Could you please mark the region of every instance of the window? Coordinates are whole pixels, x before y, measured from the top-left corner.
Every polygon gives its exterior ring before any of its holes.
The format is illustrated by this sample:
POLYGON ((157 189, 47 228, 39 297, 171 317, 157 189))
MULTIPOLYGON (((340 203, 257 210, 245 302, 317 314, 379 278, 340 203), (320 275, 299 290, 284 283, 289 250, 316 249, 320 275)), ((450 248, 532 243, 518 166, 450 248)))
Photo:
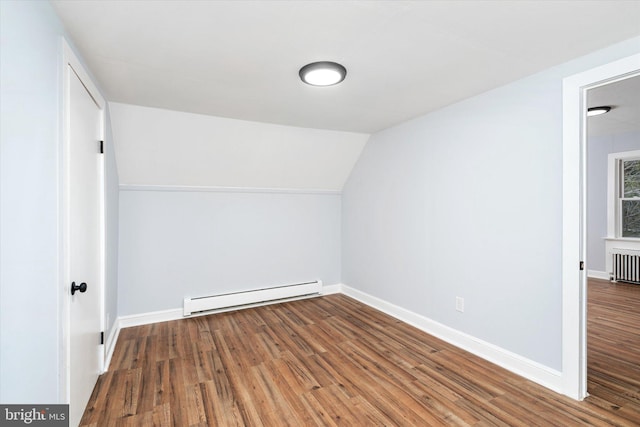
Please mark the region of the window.
POLYGON ((608 239, 640 239, 640 151, 630 151, 609 154, 608 179, 608 239))
POLYGON ((620 174, 619 213, 620 211, 619 222, 620 237, 640 238, 640 159, 631 159, 629 160, 620 160, 621 164, 619 167, 620 174))
POLYGON ((614 254, 629 253, 640 254, 640 150, 612 153, 608 155, 607 205, 607 235, 605 239, 605 247, 606 255, 605 262, 606 271, 612 278, 614 274, 614 254))

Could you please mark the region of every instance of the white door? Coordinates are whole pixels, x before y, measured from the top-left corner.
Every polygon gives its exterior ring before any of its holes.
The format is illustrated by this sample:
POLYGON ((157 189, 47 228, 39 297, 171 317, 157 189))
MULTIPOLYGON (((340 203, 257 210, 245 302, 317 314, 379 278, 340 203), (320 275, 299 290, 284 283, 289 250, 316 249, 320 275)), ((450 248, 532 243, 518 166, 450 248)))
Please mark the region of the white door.
POLYGON ((102 358, 100 341, 102 300, 101 265, 101 190, 101 155, 99 151, 102 125, 101 110, 75 73, 69 69, 69 137, 68 156, 69 178, 69 266, 70 278, 74 286, 70 286, 70 327, 70 420, 72 427, 79 423, 86 405, 102 368, 102 358))

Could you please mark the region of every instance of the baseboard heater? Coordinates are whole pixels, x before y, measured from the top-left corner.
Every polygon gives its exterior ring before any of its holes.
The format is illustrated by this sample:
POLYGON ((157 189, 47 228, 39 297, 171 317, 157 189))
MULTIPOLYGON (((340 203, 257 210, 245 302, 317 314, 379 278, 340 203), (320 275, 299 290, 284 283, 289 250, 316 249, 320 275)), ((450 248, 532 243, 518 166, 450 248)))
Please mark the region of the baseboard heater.
POLYGON ((612 261, 613 270, 611 276, 611 280, 614 282, 620 281, 621 282, 626 282, 636 284, 640 284, 640 251, 634 250, 615 249, 612 254, 613 259, 612 261))
POLYGON ((322 287, 322 281, 318 281, 308 282, 254 290, 193 298, 184 298, 184 316, 189 316, 196 313, 227 308, 240 307, 259 303, 274 302, 280 300, 284 300, 317 294, 321 293, 322 287))

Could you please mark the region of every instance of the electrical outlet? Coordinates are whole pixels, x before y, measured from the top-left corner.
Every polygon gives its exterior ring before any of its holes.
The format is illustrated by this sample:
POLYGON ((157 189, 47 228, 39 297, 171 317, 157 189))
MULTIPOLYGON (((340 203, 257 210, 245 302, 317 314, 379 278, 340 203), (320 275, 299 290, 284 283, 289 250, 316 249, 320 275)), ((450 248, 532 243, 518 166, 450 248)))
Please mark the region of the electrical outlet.
POLYGON ((456 310, 460 312, 464 312, 464 298, 460 297, 456 297, 456 310))

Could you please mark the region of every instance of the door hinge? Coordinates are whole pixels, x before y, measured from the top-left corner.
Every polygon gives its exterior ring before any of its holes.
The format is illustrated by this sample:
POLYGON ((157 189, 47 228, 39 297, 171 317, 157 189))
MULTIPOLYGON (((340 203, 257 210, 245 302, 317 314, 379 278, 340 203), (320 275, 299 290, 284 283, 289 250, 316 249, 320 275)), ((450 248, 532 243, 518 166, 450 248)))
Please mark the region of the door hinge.
POLYGON ((104 141, 100 140, 102 141, 99 141, 99 152, 100 154, 104 154, 104 141))
POLYGON ((104 343, 104 332, 103 330, 100 334, 100 344, 103 345, 104 343))
POLYGON ((580 261, 579 266, 579 270, 582 271, 584 270, 585 265, 584 261, 580 261))

